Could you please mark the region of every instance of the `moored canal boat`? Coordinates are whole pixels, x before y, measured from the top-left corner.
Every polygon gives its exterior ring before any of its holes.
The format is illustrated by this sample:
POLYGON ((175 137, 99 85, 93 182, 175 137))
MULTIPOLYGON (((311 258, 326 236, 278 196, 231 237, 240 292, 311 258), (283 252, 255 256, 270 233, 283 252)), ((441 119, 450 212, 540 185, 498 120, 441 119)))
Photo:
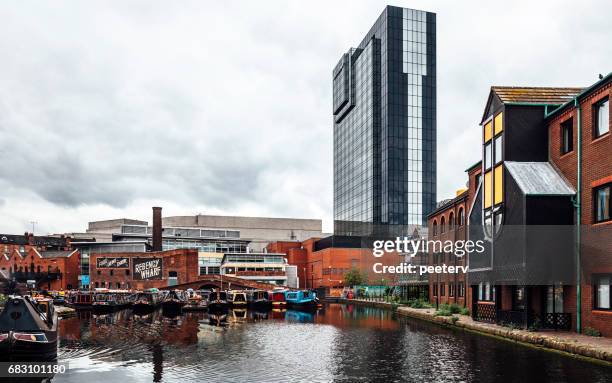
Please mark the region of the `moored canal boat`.
POLYGON ((132 307, 134 311, 151 311, 158 307, 161 303, 161 295, 158 289, 153 288, 146 291, 140 292, 135 295, 132 307))
POLYGON ((57 326, 58 318, 55 312, 52 299, 46 298, 35 299, 30 297, 12 296, 6 302, 4 308, 0 314, 0 354, 12 360, 18 361, 35 356, 42 360, 53 359, 57 354, 57 326))
POLYGON ((286 306, 285 292, 288 290, 284 289, 274 289, 268 293, 268 299, 271 301, 273 308, 285 308, 286 306))
POLYGON ((234 307, 246 307, 247 305, 247 295, 246 291, 240 290, 229 290, 227 293, 227 298, 228 304, 234 307))
POLYGON ((96 289, 95 293, 93 297, 92 307, 94 311, 99 312, 109 312, 125 308, 131 304, 130 296, 129 291, 123 290, 96 289))
POLYGON ((299 290, 295 291, 285 291, 285 298, 288 307, 296 309, 316 310, 321 305, 317 297, 315 292, 308 290, 299 290))
POLYGON ((181 290, 173 290, 166 292, 161 303, 163 309, 166 310, 180 311, 188 302, 187 296, 185 292, 181 290))
POLYGON ((82 290, 80 291, 71 291, 65 304, 66 305, 77 310, 87 309, 91 309, 92 307, 94 292, 86 290, 82 290))
POLYGON ((269 298, 269 292, 262 290, 253 290, 247 293, 248 306, 251 308, 266 309, 271 306, 271 302, 269 298))
POLYGON ((200 290, 196 291, 196 290, 189 289, 186 291, 187 299, 187 304, 183 307, 183 311, 203 311, 207 309, 208 305, 208 299, 211 292, 207 290, 200 290))
POLYGON ((208 303, 208 310, 223 310, 227 309, 228 304, 227 299, 227 292, 217 289, 216 289, 209 294, 208 303))

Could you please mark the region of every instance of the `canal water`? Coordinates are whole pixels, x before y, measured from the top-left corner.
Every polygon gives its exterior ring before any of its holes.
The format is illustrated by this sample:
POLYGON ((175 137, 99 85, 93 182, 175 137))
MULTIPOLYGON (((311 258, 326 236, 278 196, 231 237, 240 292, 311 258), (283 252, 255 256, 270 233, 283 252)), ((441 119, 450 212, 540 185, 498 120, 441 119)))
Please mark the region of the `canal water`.
POLYGON ((128 310, 102 316, 80 311, 78 316, 61 320, 59 360, 69 362, 68 373, 54 376, 53 382, 215 382, 433 382, 611 382, 612 368, 607 366, 470 333, 442 328, 428 323, 396 316, 389 311, 352 305, 330 304, 316 313, 287 310, 283 311, 258 312, 239 310, 228 312, 227 316, 209 315, 203 312, 171 317, 160 311, 138 317, 128 310))

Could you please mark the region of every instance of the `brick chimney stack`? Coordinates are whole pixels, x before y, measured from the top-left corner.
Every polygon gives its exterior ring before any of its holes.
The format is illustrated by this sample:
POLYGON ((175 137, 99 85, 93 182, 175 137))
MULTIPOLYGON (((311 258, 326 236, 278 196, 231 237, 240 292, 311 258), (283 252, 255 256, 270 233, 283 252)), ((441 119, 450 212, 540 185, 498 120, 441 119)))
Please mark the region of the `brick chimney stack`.
POLYGON ((153 207, 152 240, 152 251, 162 251, 162 207, 153 207))

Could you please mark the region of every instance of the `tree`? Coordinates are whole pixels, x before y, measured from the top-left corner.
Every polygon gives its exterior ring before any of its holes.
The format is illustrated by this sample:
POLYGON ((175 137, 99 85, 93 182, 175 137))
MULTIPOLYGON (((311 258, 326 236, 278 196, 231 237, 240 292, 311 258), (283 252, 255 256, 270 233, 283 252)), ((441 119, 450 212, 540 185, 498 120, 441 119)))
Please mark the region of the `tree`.
POLYGON ((345 285, 352 287, 356 285, 358 285, 363 284, 367 282, 367 276, 358 269, 357 268, 353 268, 344 275, 344 281, 345 285))

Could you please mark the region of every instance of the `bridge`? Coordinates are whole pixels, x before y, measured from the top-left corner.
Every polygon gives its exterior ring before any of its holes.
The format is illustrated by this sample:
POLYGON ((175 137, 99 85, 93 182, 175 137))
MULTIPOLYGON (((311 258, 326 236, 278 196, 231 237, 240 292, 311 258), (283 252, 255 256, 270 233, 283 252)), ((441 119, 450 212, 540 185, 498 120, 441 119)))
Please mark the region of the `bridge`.
POLYGON ((191 289, 198 290, 218 288, 225 289, 238 289, 236 290, 247 289, 270 290, 279 287, 283 287, 274 284, 264 283, 237 277, 225 276, 227 275, 210 274, 212 275, 201 275, 198 280, 170 286, 161 287, 160 289, 165 290, 177 289, 184 290, 191 288, 191 289))

